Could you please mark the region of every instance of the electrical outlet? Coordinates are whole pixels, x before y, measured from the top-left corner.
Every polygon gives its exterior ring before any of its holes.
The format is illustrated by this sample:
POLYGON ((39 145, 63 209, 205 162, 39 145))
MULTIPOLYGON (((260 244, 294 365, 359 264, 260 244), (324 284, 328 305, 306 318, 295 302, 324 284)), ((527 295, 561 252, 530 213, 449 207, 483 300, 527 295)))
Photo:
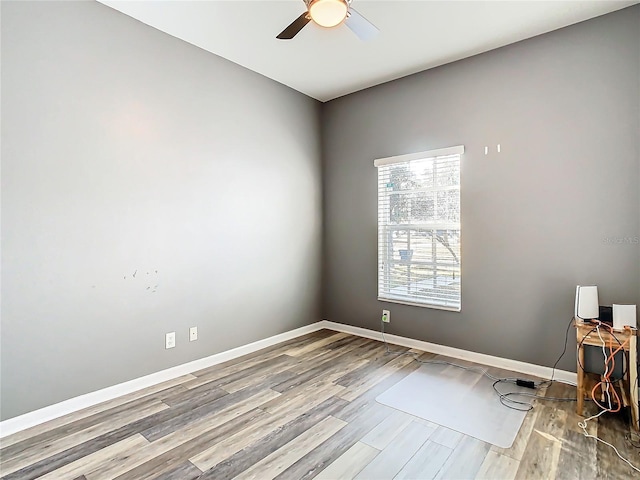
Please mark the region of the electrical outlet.
POLYGON ((198 332, 197 327, 191 327, 189 330, 189 339, 190 341, 194 341, 198 339, 198 332))
POLYGON ((386 323, 390 323, 390 311, 388 310, 383 310, 382 313, 382 321, 386 323))
POLYGON ((165 335, 165 348, 167 349, 174 348, 176 343, 175 332, 170 332, 165 335))

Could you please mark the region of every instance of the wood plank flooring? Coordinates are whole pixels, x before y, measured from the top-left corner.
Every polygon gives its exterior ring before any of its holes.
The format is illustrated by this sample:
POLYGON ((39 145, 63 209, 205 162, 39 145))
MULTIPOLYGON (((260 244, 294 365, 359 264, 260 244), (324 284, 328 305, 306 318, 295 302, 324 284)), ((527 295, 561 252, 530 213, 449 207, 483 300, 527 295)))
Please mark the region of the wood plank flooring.
MULTIPOLYGON (((82 410, 0 440, 0 474, 3 479, 68 479, 72 480, 127 479, 320 479, 623 479, 640 478, 610 448, 582 436, 573 402, 536 401, 536 407, 528 413, 511 449, 503 449, 377 403, 374 398, 420 366, 408 356, 388 355, 380 342, 324 330, 82 410)), ((640 465, 640 451, 625 440, 629 425, 622 415, 607 415, 589 425, 590 432, 615 445, 632 462, 640 465)), ((556 383, 547 389, 546 396, 573 397, 576 389, 556 383)), ((437 358, 432 354, 418 352, 423 359, 437 358)), ((505 375, 504 370, 488 369, 496 375, 505 375)))

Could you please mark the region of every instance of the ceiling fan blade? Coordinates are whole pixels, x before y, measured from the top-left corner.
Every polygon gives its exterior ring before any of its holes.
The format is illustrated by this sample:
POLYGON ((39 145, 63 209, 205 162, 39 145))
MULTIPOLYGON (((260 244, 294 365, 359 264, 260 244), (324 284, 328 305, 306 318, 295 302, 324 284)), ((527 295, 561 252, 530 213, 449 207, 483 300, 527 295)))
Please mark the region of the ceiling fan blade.
POLYGON ((302 29, 305 26, 309 23, 310 19, 307 11, 302 14, 280 33, 276 38, 279 39, 291 39, 295 37, 302 29))
POLYGON ((360 14, 354 9, 350 7, 348 16, 344 22, 360 39, 365 41, 373 39, 379 33, 379 29, 360 14))

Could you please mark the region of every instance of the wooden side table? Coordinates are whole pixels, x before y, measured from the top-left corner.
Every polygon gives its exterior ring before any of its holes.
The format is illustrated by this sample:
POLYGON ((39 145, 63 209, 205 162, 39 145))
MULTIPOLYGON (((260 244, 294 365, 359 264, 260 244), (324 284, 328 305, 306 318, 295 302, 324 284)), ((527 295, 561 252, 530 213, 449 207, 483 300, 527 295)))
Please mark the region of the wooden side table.
MULTIPOLYGON (((621 332, 615 331, 613 341, 614 349, 620 346, 618 342, 624 344, 624 352, 625 364, 624 369, 627 373, 626 378, 621 380, 621 400, 624 406, 630 405, 633 429, 640 432, 640 416, 638 400, 637 343, 637 331, 628 329, 621 332)), ((577 357, 577 413, 582 417, 585 397, 589 398, 591 391, 597 380, 593 379, 583 371, 584 359, 584 345, 602 347, 602 342, 592 323, 582 322, 574 319, 574 325, 576 329, 576 338, 578 346, 577 357)), ((600 334, 608 347, 611 335, 607 328, 600 328, 600 334)))

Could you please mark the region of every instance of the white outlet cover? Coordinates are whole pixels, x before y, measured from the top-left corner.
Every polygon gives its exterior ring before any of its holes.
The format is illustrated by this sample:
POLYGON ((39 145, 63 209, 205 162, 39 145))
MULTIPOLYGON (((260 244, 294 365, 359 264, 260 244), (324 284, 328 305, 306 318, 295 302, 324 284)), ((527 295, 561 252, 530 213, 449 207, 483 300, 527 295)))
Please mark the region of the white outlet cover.
POLYGON ((197 327, 191 327, 189 330, 189 337, 190 341, 194 341, 198 339, 198 332, 197 327))
POLYGON ((165 348, 167 349, 174 348, 175 346, 175 332, 170 332, 166 334, 165 339, 165 348))

